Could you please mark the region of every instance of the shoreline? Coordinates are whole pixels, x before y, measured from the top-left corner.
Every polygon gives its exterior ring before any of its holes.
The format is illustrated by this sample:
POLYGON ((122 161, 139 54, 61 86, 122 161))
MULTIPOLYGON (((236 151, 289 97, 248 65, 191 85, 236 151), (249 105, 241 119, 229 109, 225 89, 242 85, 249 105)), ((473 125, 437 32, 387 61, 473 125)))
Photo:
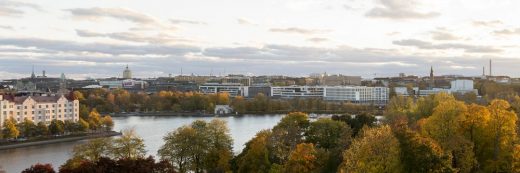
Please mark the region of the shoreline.
POLYGON ((12 144, 0 145, 0 150, 5 150, 19 148, 34 146, 49 144, 64 142, 78 141, 80 140, 91 139, 107 137, 118 136, 122 134, 119 132, 112 131, 108 132, 82 136, 62 137, 64 138, 49 139, 37 141, 26 142, 16 143, 12 144))
MULTIPOLYGON (((211 114, 207 114, 195 112, 138 112, 116 113, 104 113, 113 117, 117 117, 138 116, 175 116, 196 117, 219 117, 240 116, 248 115, 259 116, 268 115, 287 114, 293 111, 280 111, 278 112, 248 112, 240 114, 225 114, 221 115, 211 114)), ((323 111, 316 111, 314 112, 307 112, 305 113, 312 114, 348 114, 353 112, 345 112, 323 111)))

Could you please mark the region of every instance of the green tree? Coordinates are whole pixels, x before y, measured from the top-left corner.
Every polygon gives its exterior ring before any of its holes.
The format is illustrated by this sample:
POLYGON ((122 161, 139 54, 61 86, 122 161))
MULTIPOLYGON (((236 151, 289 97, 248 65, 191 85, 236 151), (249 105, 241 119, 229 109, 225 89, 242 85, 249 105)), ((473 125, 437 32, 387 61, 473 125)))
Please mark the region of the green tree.
POLYGON ((23 136, 27 138, 30 137, 35 136, 36 132, 36 124, 35 126, 34 122, 27 118, 24 118, 24 121, 18 124, 18 130, 19 128, 22 135, 23 136))
POLYGON ((350 148, 344 152, 344 160, 338 171, 340 172, 364 172, 368 173, 373 172, 402 172, 402 166, 399 157, 400 151, 399 142, 393 134, 389 126, 381 126, 383 127, 369 128, 364 128, 358 138, 354 140, 350 148))
POLYGON ((49 130, 47 125, 42 121, 41 121, 37 123, 36 132, 37 135, 40 136, 45 136, 49 134, 49 130))
POLYGON ((53 135, 60 135, 64 133, 64 123, 63 121, 54 119, 55 120, 52 120, 48 128, 49 128, 50 133, 53 135))
POLYGON ((161 159, 170 161, 172 165, 174 165, 178 168, 179 172, 184 173, 189 171, 192 166, 192 158, 191 160, 193 150, 192 149, 192 142, 191 144, 192 139, 196 138, 197 134, 196 130, 189 126, 183 126, 178 128, 174 131, 168 133, 163 139, 165 142, 163 146, 162 145, 158 151, 158 155, 162 158, 161 159))
POLYGON ((79 130, 83 132, 87 132, 87 131, 89 128, 89 123, 82 118, 80 118, 78 122, 79 128, 79 130))
POLYGON ((8 119, 4 121, 3 128, 3 134, 4 138, 8 139, 12 139, 12 138, 16 139, 20 134, 20 132, 18 128, 16 126, 16 121, 13 117, 9 117, 8 119))
POLYGON ((268 147, 271 153, 270 156, 270 160, 274 163, 283 164, 287 159, 291 150, 298 144, 304 141, 303 140, 304 134, 308 127, 310 123, 307 114, 299 112, 294 112, 288 114, 280 120, 278 124, 273 127, 272 134, 268 141, 268 147))
POLYGON ((327 158, 320 158, 323 168, 322 172, 335 172, 343 159, 341 153, 348 147, 351 142, 352 131, 350 127, 345 123, 341 121, 336 121, 329 119, 319 119, 316 121, 311 123, 305 137, 306 141, 314 144, 317 148, 324 149, 321 154, 327 158))
POLYGON ((107 157, 111 156, 111 148, 113 140, 110 138, 98 138, 90 140, 87 143, 79 145, 74 146, 73 151, 73 158, 77 158, 81 160, 97 161, 102 157, 107 157))
POLYGON ((120 159, 133 159, 142 158, 145 156, 146 152, 144 142, 144 140, 136 134, 135 130, 131 129, 126 129, 128 130, 124 130, 122 135, 118 138, 114 139, 111 153, 113 154, 115 158, 120 159))
POLYGON ((230 135, 229 129, 226 122, 222 120, 218 119, 213 119, 207 124, 207 128, 206 133, 209 140, 209 144, 208 153, 206 157, 205 164, 206 170, 210 172, 226 172, 230 170, 230 166, 229 163, 233 155, 232 150, 233 140, 230 135))

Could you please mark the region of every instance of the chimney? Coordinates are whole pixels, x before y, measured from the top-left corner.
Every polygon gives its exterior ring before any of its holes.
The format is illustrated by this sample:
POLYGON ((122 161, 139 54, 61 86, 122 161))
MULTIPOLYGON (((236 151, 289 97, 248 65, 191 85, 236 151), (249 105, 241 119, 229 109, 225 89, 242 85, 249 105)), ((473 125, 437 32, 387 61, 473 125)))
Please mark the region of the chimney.
POLYGON ((492 61, 490 58, 489 63, 489 76, 492 76, 492 61))

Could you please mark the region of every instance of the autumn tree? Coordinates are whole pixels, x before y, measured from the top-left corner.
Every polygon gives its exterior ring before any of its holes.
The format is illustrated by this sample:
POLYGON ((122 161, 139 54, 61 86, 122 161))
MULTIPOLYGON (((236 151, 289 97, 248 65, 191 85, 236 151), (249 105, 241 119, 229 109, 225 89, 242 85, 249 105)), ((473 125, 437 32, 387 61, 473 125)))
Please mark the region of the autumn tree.
POLYGON ((295 149, 290 153, 288 160, 284 167, 285 172, 312 172, 318 170, 320 166, 318 160, 316 147, 315 149, 314 144, 310 143, 302 143, 297 145, 295 149))
POLYGON ((105 115, 101 120, 102 125, 106 132, 107 131, 111 131, 114 125, 114 123, 111 116, 107 115, 105 115))
POLYGON ((462 172, 471 172, 476 166, 477 161, 474 155, 473 143, 462 136, 460 123, 466 116, 468 110, 464 102, 458 101, 454 99, 446 99, 441 102, 434 108, 433 115, 427 118, 425 123, 421 129, 423 130, 423 134, 429 136, 438 142, 447 154, 451 155, 453 159, 452 166, 462 172))
POLYGON ((92 130, 97 130, 101 127, 102 123, 101 125, 102 122, 100 114, 98 113, 96 109, 93 109, 89 114, 88 118, 89 128, 92 130))
POLYGON ((4 121, 3 128, 3 137, 8 139, 12 139, 12 138, 16 139, 20 134, 20 132, 18 128, 16 126, 16 120, 12 117, 10 117, 4 121))
POLYGON ((491 118, 489 122, 489 128, 491 132, 492 158, 487 162, 485 170, 490 171, 498 172, 503 171, 508 171, 512 164, 508 161, 511 156, 513 148, 512 148, 515 141, 517 137, 516 130, 517 115, 514 112, 509 110, 510 106, 508 102, 503 100, 493 100, 488 107, 491 115, 491 118))
POLYGON ((343 161, 338 171, 341 172, 368 172, 366 173, 375 172, 402 172, 402 166, 399 159, 400 149, 398 140, 394 136, 389 126, 381 126, 383 127, 368 128, 364 128, 358 138, 354 140, 349 149, 344 152, 343 161))
POLYGON ((256 173, 266 173, 270 170, 271 164, 269 160, 269 152, 267 148, 267 141, 271 133, 269 130, 263 130, 258 132, 253 139, 246 143, 246 146, 242 152, 236 157, 237 167, 237 173, 249 173, 251 172, 256 173))
POLYGON ((31 166, 31 167, 24 170, 20 173, 55 173, 55 172, 51 164, 38 164, 40 163, 31 166))
POLYGON ((144 157, 146 153, 144 142, 144 140, 136 134, 135 130, 131 129, 128 129, 123 131, 123 133, 120 137, 113 140, 113 145, 111 149, 113 151, 111 151, 115 158, 119 159, 123 158, 128 159, 135 159, 144 157))

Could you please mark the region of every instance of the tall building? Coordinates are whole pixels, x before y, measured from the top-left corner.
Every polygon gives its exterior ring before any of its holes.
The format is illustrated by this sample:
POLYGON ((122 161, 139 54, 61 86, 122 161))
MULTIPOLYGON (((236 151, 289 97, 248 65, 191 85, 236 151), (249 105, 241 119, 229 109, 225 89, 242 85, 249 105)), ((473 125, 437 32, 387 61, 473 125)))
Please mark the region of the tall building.
POLYGON ((123 78, 126 79, 132 79, 132 73, 128 66, 128 64, 123 72, 123 78))
POLYGON ((42 122, 49 124, 53 120, 59 120, 63 121, 68 120, 75 122, 79 121, 79 100, 73 100, 62 95, 58 96, 20 96, 4 95, 0 95, 0 127, 8 118, 13 117, 18 123, 23 121, 26 117, 27 118, 35 123, 42 122))

